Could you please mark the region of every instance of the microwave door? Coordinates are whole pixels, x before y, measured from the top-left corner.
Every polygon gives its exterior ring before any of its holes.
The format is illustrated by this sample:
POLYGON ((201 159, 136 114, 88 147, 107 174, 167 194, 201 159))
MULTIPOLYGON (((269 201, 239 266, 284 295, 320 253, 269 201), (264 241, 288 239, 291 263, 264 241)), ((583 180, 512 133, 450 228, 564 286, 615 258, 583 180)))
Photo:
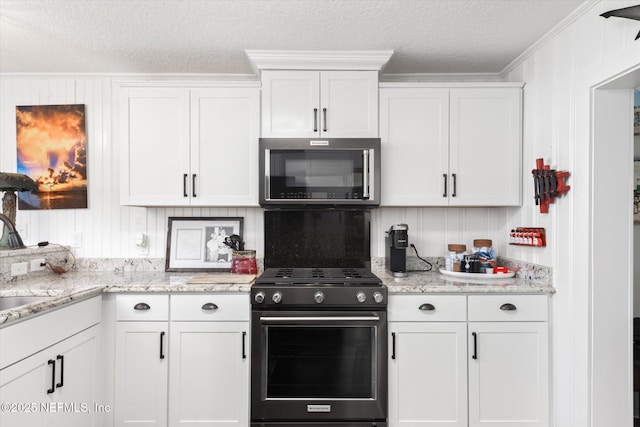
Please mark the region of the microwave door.
POLYGON ((267 140, 261 140, 261 170, 262 180, 260 202, 267 205, 349 205, 377 206, 379 202, 379 156, 375 153, 378 145, 373 144, 355 143, 349 140, 342 140, 332 146, 313 146, 295 147, 294 142, 287 142, 267 140))

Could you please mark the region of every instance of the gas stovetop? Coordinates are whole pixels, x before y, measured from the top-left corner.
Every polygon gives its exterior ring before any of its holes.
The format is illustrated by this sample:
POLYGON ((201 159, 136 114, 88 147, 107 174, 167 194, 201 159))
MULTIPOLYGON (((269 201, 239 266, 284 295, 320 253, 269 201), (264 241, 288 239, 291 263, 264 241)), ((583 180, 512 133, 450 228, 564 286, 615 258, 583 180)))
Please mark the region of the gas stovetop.
POLYGON ((365 268, 267 268, 252 287, 251 294, 253 309, 310 308, 320 309, 331 308, 355 308, 386 309, 387 290, 379 278, 365 268))
POLYGON ((256 284, 263 285, 299 285, 303 284, 307 285, 381 285, 381 280, 366 268, 267 268, 261 276, 256 280, 256 284))

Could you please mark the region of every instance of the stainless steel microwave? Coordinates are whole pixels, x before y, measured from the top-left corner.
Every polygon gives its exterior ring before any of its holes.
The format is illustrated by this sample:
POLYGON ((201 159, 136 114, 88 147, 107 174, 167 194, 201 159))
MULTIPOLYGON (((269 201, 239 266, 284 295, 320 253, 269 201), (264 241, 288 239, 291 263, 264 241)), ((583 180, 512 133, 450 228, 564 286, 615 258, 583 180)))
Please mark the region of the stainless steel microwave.
POLYGON ((260 138, 259 143, 259 163, 261 182, 259 190, 260 204, 266 206, 332 205, 374 207, 380 205, 380 139, 376 138, 311 139, 281 138, 260 138))

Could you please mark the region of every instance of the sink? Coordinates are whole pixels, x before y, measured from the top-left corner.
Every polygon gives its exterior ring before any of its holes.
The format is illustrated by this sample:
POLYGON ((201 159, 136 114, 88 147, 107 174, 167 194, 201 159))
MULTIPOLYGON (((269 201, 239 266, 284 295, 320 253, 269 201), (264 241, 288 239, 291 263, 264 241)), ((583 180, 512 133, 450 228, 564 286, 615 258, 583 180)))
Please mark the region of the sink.
POLYGON ((2 311, 18 307, 24 305, 32 303, 44 301, 53 299, 58 297, 54 296, 7 296, 5 297, 0 297, 0 311, 2 311))

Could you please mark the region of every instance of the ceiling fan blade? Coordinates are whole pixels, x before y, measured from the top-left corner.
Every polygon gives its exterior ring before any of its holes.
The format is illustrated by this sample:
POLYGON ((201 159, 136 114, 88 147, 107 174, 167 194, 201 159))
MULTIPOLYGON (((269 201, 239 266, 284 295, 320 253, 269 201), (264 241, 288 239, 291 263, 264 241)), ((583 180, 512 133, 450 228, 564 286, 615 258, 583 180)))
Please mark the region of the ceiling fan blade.
POLYGON ((607 18, 611 17, 611 16, 631 19, 636 20, 640 20, 640 5, 635 5, 637 6, 632 6, 624 8, 612 10, 601 14, 602 17, 607 18))

